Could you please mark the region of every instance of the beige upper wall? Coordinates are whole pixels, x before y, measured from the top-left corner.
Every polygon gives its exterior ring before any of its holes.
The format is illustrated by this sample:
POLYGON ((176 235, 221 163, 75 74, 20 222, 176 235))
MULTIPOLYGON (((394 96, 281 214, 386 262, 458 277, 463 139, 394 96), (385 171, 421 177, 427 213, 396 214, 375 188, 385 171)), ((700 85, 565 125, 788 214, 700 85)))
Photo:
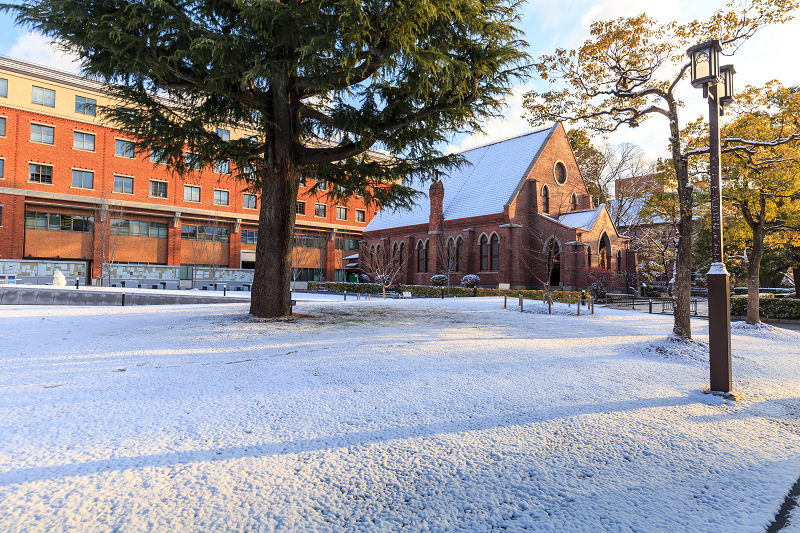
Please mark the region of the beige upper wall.
MULTIPOLYGON (((0 77, 8 80, 7 98, 0 97, 0 105, 58 117, 79 122, 104 125, 99 112, 94 116, 75 112, 75 96, 87 97, 96 100, 98 106, 116 106, 118 102, 107 97, 104 92, 104 84, 72 74, 9 58, 0 56, 0 77), (55 90, 55 108, 32 103, 33 86, 55 90)), ((231 138, 240 138, 246 134, 253 134, 254 132, 225 126, 231 133, 231 138)))

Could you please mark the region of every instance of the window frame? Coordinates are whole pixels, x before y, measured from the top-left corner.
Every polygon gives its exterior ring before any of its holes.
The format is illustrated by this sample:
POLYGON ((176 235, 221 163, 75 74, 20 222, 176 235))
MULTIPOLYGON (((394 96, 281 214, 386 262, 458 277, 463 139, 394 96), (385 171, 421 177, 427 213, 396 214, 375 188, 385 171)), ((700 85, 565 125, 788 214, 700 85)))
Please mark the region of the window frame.
POLYGON ((306 216, 306 208, 305 210, 306 202, 304 201, 296 201, 296 207, 295 214, 297 215, 306 216))
POLYGON ((196 152, 188 151, 184 151, 184 161, 185 165, 188 169, 197 171, 201 170, 202 166, 200 160, 200 155, 196 152))
MULTIPOLYGON (((185 202, 199 203, 201 200, 201 186, 184 184, 184 193, 183 198, 185 202), (191 199, 187 199, 187 192, 194 192, 195 188, 197 192, 197 200, 191 199)), ((191 194, 189 195, 193 197, 195 195, 191 194)))
POLYGON ((243 193, 243 197, 242 208, 245 209, 258 209, 258 198, 256 194, 247 193, 243 193), (251 203, 251 202, 246 201, 251 198, 253 206, 247 205, 251 203))
POLYGON ((6 137, 7 125, 7 117, 5 116, 0 116, 0 120, 2 121, 2 132, 0 133, 0 137, 4 138, 6 137))
POLYGON ((226 206, 230 206, 230 191, 223 189, 217 189, 213 189, 214 194, 213 199, 213 205, 226 206), (218 197, 218 192, 220 200, 222 199, 222 194, 224 193, 225 204, 217 201, 218 197))
POLYGON ((78 130, 73 130, 73 144, 72 149, 95 153, 96 151, 96 134, 82 131, 78 130), (84 136, 84 146, 85 144, 85 137, 88 136, 92 137, 92 149, 83 148, 77 147, 75 141, 76 135, 80 135, 84 136))
POLYGON ((55 99, 56 93, 55 89, 50 89, 33 85, 32 88, 31 104, 41 105, 47 107, 55 108, 55 99), (46 92, 52 93, 52 104, 48 104, 45 96, 46 92), (35 98, 37 88, 41 91, 41 101, 37 102, 35 98))
POLYGON ((168 199, 168 182, 166 181, 154 179, 149 179, 149 197, 154 198, 168 199), (164 194, 162 195, 153 194, 154 190, 154 184, 159 186, 163 185, 164 190, 164 194))
POLYGON ((112 192, 120 194, 127 194, 132 195, 133 191, 134 177, 125 175, 114 174, 113 177, 114 179, 112 192), (117 190, 117 181, 118 177, 121 181, 122 185, 121 190, 117 190), (130 183, 130 192, 126 192, 126 183, 130 183))
POLYGON ((336 206, 336 219, 339 220, 347 220, 347 214, 348 208, 345 206, 336 206), (343 216, 340 216, 340 213, 343 213, 343 216))
POLYGON ((8 79, 4 78, 0 78, 0 97, 7 98, 8 96, 8 79))
POLYGON ((93 190, 94 178, 94 171, 86 169, 76 168, 72 168, 72 177, 71 188, 77 188, 89 190, 93 190), (79 172, 83 174, 91 174, 91 186, 87 187, 83 185, 84 180, 85 179, 81 178, 81 185, 75 185, 75 173, 79 172))
POLYGON ((130 159, 135 159, 135 149, 133 141, 121 138, 115 138, 115 148, 114 157, 122 157, 130 159), (119 148, 122 145, 123 149, 121 154, 119 148), (130 150, 130 155, 125 155, 129 152, 127 151, 130 150))
POLYGON ((34 143, 47 145, 54 146, 55 142, 55 126, 34 122, 30 122, 31 131, 29 141, 34 143), (44 131, 45 127, 51 131, 51 138, 52 142, 47 142, 43 139, 45 139, 44 131), (40 135, 40 140, 34 139, 34 128, 36 127, 41 128, 40 135))
POLYGON ((553 170, 553 174, 554 180, 557 185, 562 186, 566 184, 568 180, 568 172, 565 164, 562 160, 558 160, 554 163, 553 170), (563 173, 563 180, 560 179, 562 176, 563 173))
POLYGON ((28 183, 36 183, 43 184, 52 185, 54 165, 45 165, 47 164, 29 162, 28 183), (50 170, 49 181, 36 180, 32 179, 32 167, 34 166, 40 167, 40 170, 44 168, 49 168, 50 170))
POLYGON ((327 218, 327 204, 325 204, 315 203, 314 210, 314 216, 318 218, 327 218), (322 214, 318 214, 320 213, 320 210, 322 214))
POLYGON ((97 103, 96 99, 90 98, 79 95, 75 95, 75 113, 82 114, 92 116, 96 116, 96 109, 97 103), (81 104, 79 104, 78 99, 82 99, 85 101, 81 104), (90 106, 92 111, 86 111, 90 106), (93 103, 89 103, 90 100, 93 103))
POLYGON ((4 174, 4 168, 5 158, 0 157, 0 179, 5 179, 4 174))
POLYGON ((216 135, 220 137, 220 138, 223 142, 227 142, 230 141, 230 130, 228 130, 220 128, 216 128, 216 135))

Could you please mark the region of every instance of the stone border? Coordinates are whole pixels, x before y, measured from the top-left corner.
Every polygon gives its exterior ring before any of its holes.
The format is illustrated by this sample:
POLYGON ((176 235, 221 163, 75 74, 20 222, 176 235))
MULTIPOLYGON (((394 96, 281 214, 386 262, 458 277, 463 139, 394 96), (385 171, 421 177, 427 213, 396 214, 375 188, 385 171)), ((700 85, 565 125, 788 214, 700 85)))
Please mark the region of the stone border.
POLYGON ((146 292, 139 290, 133 292, 113 291, 91 288, 85 288, 77 289, 69 287, 57 288, 50 288, 15 286, 0 287, 0 305, 46 305, 69 306, 124 306, 208 304, 221 304, 244 303, 249 302, 249 297, 233 296, 216 296, 206 295, 165 293, 161 291, 146 292))

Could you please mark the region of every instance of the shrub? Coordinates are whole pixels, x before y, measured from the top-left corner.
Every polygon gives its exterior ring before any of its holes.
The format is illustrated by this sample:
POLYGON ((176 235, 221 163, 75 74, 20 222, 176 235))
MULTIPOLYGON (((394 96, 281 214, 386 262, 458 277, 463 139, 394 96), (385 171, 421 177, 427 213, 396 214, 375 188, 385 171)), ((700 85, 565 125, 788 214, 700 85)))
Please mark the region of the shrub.
POLYGON ((360 274, 359 278, 362 284, 363 283, 370 283, 371 281, 370 277, 366 274, 360 274))
POLYGON ((461 285, 470 288, 475 287, 481 282, 480 277, 474 274, 468 274, 461 278, 461 285))
MULTIPOLYGON (((782 298, 767 297, 762 295, 759 300, 759 310, 762 318, 793 319, 800 319, 800 299, 782 298)), ((731 299, 731 315, 736 316, 746 316, 747 310, 747 296, 733 296, 731 299)))
POLYGON ((443 287, 449 285, 449 276, 442 274, 436 274, 430 278, 430 283, 432 286, 443 287))

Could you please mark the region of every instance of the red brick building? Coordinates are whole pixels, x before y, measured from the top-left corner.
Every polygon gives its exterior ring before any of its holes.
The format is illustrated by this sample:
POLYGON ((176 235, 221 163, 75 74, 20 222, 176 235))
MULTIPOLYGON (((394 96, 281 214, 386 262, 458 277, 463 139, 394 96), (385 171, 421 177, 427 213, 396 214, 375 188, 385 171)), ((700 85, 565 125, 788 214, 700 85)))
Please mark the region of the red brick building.
MULTIPOLYGON (((229 162, 220 162, 212 168, 203 168, 183 181, 158 162, 158 153, 134 154, 124 133, 103 124, 95 106, 115 105, 104 96, 102 84, 81 77, 9 58, 0 58, 0 260, 85 260, 90 278, 97 279, 102 262, 182 266, 181 278, 194 266, 211 264, 231 268, 254 268, 259 206, 258 195, 244 189, 242 183, 232 178, 229 162)), ((307 187, 301 186, 297 205, 295 279, 344 279, 346 264, 342 258, 356 251, 363 229, 375 214, 357 199, 345 204, 334 203, 322 193, 312 197, 307 187)), ((219 136, 235 138, 252 133, 243 130, 219 128, 219 136)))
POLYGON ((548 284, 572 288, 584 286, 587 267, 603 267, 610 270, 636 272, 637 254, 630 250, 628 239, 619 236, 604 204, 594 208, 561 124, 557 123, 551 127, 462 152, 469 164, 451 173, 448 179, 430 185, 427 196, 411 211, 381 212, 370 222, 364 234, 367 253, 374 253, 380 248, 401 259, 403 267, 397 281, 409 284, 429 284, 431 275, 446 273, 456 285, 465 274, 478 274, 482 287, 507 285, 511 288, 534 288, 548 284))

